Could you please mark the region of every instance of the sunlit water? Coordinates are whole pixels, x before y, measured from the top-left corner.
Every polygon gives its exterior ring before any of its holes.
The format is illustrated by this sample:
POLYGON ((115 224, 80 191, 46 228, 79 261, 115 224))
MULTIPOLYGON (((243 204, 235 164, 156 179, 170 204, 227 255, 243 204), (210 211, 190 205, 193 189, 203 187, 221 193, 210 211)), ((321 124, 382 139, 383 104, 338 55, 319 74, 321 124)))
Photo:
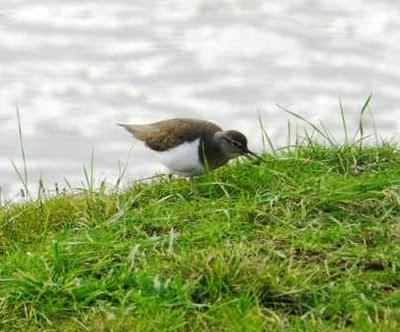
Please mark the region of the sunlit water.
MULTIPOLYGON (((356 125, 361 107, 368 95, 373 92, 372 106, 376 125, 381 134, 390 138, 399 132, 400 70, 400 3, 393 1, 354 0, 318 1, 253 1, 249 0, 205 1, 118 0, 114 1, 1 0, 0 8, 0 188, 10 196, 22 187, 9 160, 13 159, 18 167, 22 167, 15 105, 20 109, 30 183, 35 184, 41 176, 49 187, 55 182, 62 184, 65 177, 76 186, 83 177, 83 165, 88 165, 93 147, 96 177, 114 180, 118 173, 118 160, 125 161, 133 142, 127 133, 115 126, 116 122, 144 123, 172 117, 197 117, 215 121, 223 127, 240 129, 248 136, 254 149, 262 149, 257 112, 261 113, 267 129, 277 143, 285 141, 288 115, 274 105, 279 104, 313 121, 322 120, 335 135, 341 136, 339 98, 344 102, 350 127, 356 125)), ((133 144, 128 170, 128 179, 144 177, 162 169, 156 158, 141 146, 133 144)))

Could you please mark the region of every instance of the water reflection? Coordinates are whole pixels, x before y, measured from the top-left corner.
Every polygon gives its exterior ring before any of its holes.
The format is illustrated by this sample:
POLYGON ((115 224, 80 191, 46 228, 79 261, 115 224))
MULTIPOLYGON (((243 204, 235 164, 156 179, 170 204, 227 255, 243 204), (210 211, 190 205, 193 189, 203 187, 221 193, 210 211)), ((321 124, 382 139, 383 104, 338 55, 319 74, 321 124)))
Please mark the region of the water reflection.
MULTIPOLYGON (((0 4, 0 186, 8 192, 15 192, 19 185, 9 159, 20 160, 15 105, 20 105, 30 177, 35 182, 42 174, 48 183, 61 182, 65 176, 77 184, 82 177, 82 166, 89 161, 93 146, 97 171, 111 179, 117 172, 117 160, 125 160, 132 143, 130 137, 113 124, 117 122, 132 122, 143 123, 171 117, 192 116, 213 120, 225 128, 237 128, 249 135, 252 149, 261 149, 261 142, 256 113, 261 112, 271 136, 278 141, 285 141, 287 116, 276 107, 276 102, 312 120, 322 119, 336 135, 340 133, 338 105, 340 97, 349 113, 348 123, 354 127, 358 120, 358 111, 366 97, 372 92, 376 125, 382 134, 392 136, 399 132, 399 118, 396 113, 399 102, 400 54, 400 5, 390 1, 338 1, 332 2, 302 1, 269 2, 252 0, 202 1, 138 1, 118 0, 104 5, 94 1, 52 1, 4 0, 0 4)), ((129 170, 130 178, 147 176, 162 168, 154 157, 139 145, 134 145, 129 170)))

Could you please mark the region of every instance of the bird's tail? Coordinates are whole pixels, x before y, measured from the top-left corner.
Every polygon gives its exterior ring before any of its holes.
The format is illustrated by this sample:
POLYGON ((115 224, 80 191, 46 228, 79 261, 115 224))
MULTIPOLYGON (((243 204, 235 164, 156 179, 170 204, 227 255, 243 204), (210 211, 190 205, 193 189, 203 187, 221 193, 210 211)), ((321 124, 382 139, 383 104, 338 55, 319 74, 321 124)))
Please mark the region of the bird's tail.
POLYGON ((152 128, 150 125, 139 125, 127 124, 123 124, 117 123, 117 125, 122 127, 129 132, 137 139, 141 140, 145 140, 147 135, 148 135, 152 128))

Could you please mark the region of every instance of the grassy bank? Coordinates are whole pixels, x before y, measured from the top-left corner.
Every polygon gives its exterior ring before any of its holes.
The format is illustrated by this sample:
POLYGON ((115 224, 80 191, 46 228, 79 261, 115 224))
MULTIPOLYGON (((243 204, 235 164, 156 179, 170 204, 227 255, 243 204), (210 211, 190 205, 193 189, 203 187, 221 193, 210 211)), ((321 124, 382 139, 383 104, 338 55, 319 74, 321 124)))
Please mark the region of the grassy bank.
POLYGON ((357 330, 362 331, 396 330, 400 320, 400 155, 395 148, 385 145, 373 148, 353 146, 339 148, 310 145, 277 155, 265 155, 266 165, 240 161, 190 182, 180 179, 170 181, 158 180, 150 184, 139 184, 121 194, 108 194, 102 190, 62 195, 47 201, 37 201, 0 210, 0 322, 2 330, 119 331, 193 330, 258 331, 262 330, 307 331, 357 330))

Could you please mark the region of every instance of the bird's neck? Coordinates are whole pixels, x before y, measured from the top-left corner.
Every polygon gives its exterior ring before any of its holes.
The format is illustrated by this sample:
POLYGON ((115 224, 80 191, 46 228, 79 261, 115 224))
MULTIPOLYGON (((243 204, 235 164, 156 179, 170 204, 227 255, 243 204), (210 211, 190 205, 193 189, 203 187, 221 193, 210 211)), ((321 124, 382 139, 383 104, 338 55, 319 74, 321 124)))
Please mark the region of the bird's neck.
POLYGON ((226 163, 230 159, 224 152, 221 146, 221 141, 216 134, 214 137, 201 138, 199 142, 199 149, 200 159, 203 165, 209 167, 210 169, 214 169, 226 163))

